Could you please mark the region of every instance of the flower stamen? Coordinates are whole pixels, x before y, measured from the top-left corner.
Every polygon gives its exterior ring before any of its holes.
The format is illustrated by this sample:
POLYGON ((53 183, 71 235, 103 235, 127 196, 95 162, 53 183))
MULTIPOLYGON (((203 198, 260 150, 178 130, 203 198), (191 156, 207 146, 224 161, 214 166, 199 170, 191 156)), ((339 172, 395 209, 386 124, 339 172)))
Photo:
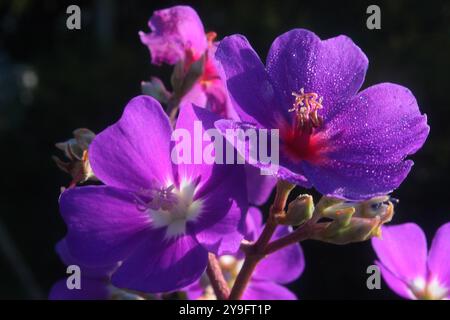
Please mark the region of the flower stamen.
POLYGON ((153 227, 157 228, 162 227, 167 227, 166 236, 171 237, 186 233, 186 222, 193 221, 200 215, 202 208, 202 204, 201 200, 195 198, 195 191, 200 179, 192 181, 183 181, 178 188, 173 184, 162 187, 153 183, 151 188, 141 190, 134 195, 137 209, 150 217, 153 227))
POLYGON ((149 189, 141 190, 139 193, 135 194, 135 200, 138 210, 145 211, 149 209, 154 210, 169 210, 175 205, 177 201, 177 197, 173 191, 175 187, 173 184, 167 187, 154 187, 149 189))
POLYGON ((314 128, 321 126, 323 122, 323 118, 318 114, 318 110, 323 108, 322 102, 324 97, 319 97, 318 94, 313 92, 309 93, 305 93, 302 87, 299 92, 292 92, 292 94, 295 98, 292 108, 287 111, 292 112, 296 112, 296 119, 297 125, 301 128, 306 126, 310 126, 314 128))

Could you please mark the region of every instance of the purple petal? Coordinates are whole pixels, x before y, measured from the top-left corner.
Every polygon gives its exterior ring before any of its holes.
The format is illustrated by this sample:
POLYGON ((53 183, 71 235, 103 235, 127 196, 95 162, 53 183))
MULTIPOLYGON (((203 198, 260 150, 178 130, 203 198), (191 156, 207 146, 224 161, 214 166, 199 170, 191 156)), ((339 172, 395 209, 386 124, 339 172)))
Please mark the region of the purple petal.
POLYGON ((188 300, 196 300, 200 298, 203 294, 204 293, 204 289, 202 285, 201 280, 197 281, 196 281, 190 285, 189 285, 181 290, 185 292, 188 300))
POLYGON ((108 300, 110 297, 110 292, 108 287, 108 283, 103 279, 93 279, 82 277, 80 283, 81 281, 81 289, 73 289, 71 290, 67 288, 66 279, 62 279, 55 283, 52 287, 49 294, 49 299, 52 300, 108 300))
POLYGON ((382 265, 392 273, 395 278, 400 279, 404 282, 410 284, 415 280, 419 278, 426 279, 427 271, 426 263, 427 261, 427 245, 425 236, 420 227, 413 223, 408 223, 399 225, 382 227, 382 239, 372 238, 372 245, 382 265))
POLYGON ((261 234, 263 227, 263 217, 261 212, 258 208, 254 207, 250 207, 248 210, 246 217, 246 221, 244 235, 245 239, 249 241, 256 241, 260 234, 261 234))
POLYGON ((295 294, 283 286, 280 285, 273 282, 267 281, 251 280, 248 286, 243 295, 242 299, 245 300, 297 300, 295 294))
POLYGON ((187 161, 183 161, 184 156, 182 153, 180 158, 176 158, 177 163, 177 169, 179 180, 193 181, 200 177, 198 188, 200 189, 208 182, 211 177, 213 170, 218 170, 219 166, 214 166, 214 163, 208 163, 203 156, 206 151, 207 146, 212 144, 211 140, 212 138, 203 140, 206 131, 214 128, 214 123, 219 117, 215 114, 202 108, 196 107, 189 103, 185 103, 181 108, 174 133, 185 132, 187 136, 177 140, 174 146, 179 153, 188 151, 187 161), (189 144, 190 148, 187 148, 184 139, 190 139, 189 144))
MULTIPOLYGON (((254 278, 260 280, 268 280, 280 283, 288 283, 293 281, 299 277, 303 271, 305 266, 303 253, 299 244, 294 244, 265 257, 258 265, 253 275, 254 278)), ((261 211, 255 207, 250 207, 247 214, 246 221, 246 227, 244 233, 246 241, 255 241, 261 233, 263 228, 261 211)), ((292 232, 292 228, 285 226, 278 226, 273 236, 272 241, 287 235, 292 232)))
MULTIPOLYGON (((311 185, 305 177, 300 171, 293 171, 290 169, 299 170, 300 166, 299 164, 293 164, 286 159, 282 154, 279 154, 279 163, 276 162, 271 151, 272 147, 271 142, 271 131, 260 131, 265 129, 261 129, 250 123, 236 121, 234 120, 220 119, 215 122, 215 126, 231 145, 235 147, 239 145, 237 142, 238 138, 226 133, 230 129, 232 133, 242 129, 245 133, 248 130, 254 130, 256 134, 255 144, 241 141, 245 146, 244 150, 238 150, 239 154, 250 164, 255 167, 268 170, 274 170, 273 175, 279 178, 304 187, 310 187, 311 185), (272 157, 270 164, 266 164, 261 161, 262 159, 259 154, 259 148, 262 144, 263 141, 267 146, 266 153, 272 157), (264 141, 260 140, 260 137, 266 137, 264 141)), ((273 152, 280 152, 275 147, 273 152)))
POLYGON ((72 265, 76 265, 80 266, 81 271, 84 276, 91 278, 95 278, 99 279, 104 278, 108 278, 111 273, 116 268, 118 264, 116 263, 109 265, 101 267, 92 267, 84 266, 76 259, 71 255, 69 251, 67 246, 66 239, 62 239, 62 240, 58 242, 56 246, 56 250, 59 256, 63 263, 67 266, 72 265))
POLYGON ((171 8, 155 11, 148 24, 152 32, 146 35, 142 30, 139 34, 142 43, 148 47, 151 53, 152 63, 158 65, 164 62, 170 64, 174 64, 185 57, 186 50, 192 50, 194 56, 200 56, 207 49, 207 41, 203 25, 195 10, 188 6, 175 6, 171 8))
POLYGON ((152 186, 152 181, 156 180, 160 185, 166 185, 169 180, 173 182, 172 169, 172 163, 170 157, 170 145, 171 127, 167 116, 162 109, 161 105, 153 98, 146 96, 139 96, 134 98, 128 103, 120 120, 97 135, 89 149, 89 160, 96 177, 106 184, 115 187, 133 190, 146 189, 152 186))
POLYGON ((230 118, 235 117, 235 113, 229 101, 228 94, 227 90, 222 80, 217 80, 212 84, 205 88, 205 92, 207 99, 207 103, 205 104, 205 108, 220 116, 224 118, 230 118))
POLYGON ((385 83, 368 88, 359 94, 348 103, 342 105, 341 113, 332 119, 321 133, 328 146, 321 160, 316 163, 304 162, 302 167, 305 175, 321 193, 352 199, 364 199, 377 195, 386 194, 397 188, 408 174, 412 165, 412 161, 404 161, 405 157, 416 152, 424 144, 429 132, 429 128, 426 122, 426 116, 421 115, 415 99, 410 90, 398 85, 385 83))
POLYGON ((390 193, 399 186, 401 182, 405 179, 413 164, 413 161, 408 160, 394 164, 372 165, 330 160, 320 166, 314 166, 308 163, 304 162, 303 167, 305 174, 316 189, 321 193, 325 195, 354 200, 362 200, 390 193))
POLYGON ((183 288, 197 280, 198 280, 206 268, 208 252, 200 246, 193 236, 185 235, 169 239, 164 239, 165 229, 151 231, 144 243, 127 259, 123 263, 116 272, 112 275, 112 282, 116 287, 152 293, 164 292, 168 292, 183 288))
POLYGON ((411 291, 408 286, 403 279, 399 278, 395 275, 380 262, 376 260, 376 263, 379 267, 382 275, 385 281, 391 290, 393 291, 400 296, 406 299, 414 299, 414 297, 411 291))
POLYGON ((232 98, 235 103, 234 107, 242 121, 253 123, 258 123, 266 127, 273 127, 274 121, 273 111, 279 104, 275 98, 275 93, 264 67, 258 56, 244 36, 240 35, 234 35, 224 38, 219 45, 215 57, 220 63, 226 78, 227 87, 232 98))
POLYGON ((268 199, 272 192, 275 186, 276 182, 276 178, 269 176, 261 174, 261 170, 255 167, 250 165, 246 165, 245 167, 247 182, 247 188, 249 203, 256 205, 261 205, 265 203, 268 199))
MULTIPOLYGON (((180 181, 187 180, 193 181, 200 177, 200 181, 195 197, 202 202, 202 212, 195 222, 189 223, 198 241, 209 250, 220 254, 234 252, 239 248, 240 242, 243 238, 242 233, 245 213, 247 209, 247 200, 244 165, 209 164, 201 158, 196 161, 193 157, 197 154, 202 155, 206 146, 211 144, 211 141, 203 142, 203 135, 206 130, 215 130, 214 123, 219 117, 208 110, 184 104, 177 122, 177 130, 185 129, 194 140, 200 139, 200 144, 196 145, 196 141, 191 142, 191 158, 194 163, 178 163, 178 174, 180 181)), ((222 147, 225 149, 225 142, 222 147)), ((225 150, 221 150, 223 155, 225 150)), ((223 139, 220 135, 218 138, 223 139)))
POLYGON ((184 95, 180 104, 180 116, 183 111, 184 108, 193 104, 197 106, 202 107, 206 106, 207 102, 207 97, 206 93, 202 87, 201 83, 199 82, 198 82, 193 85, 193 87, 184 95))
POLYGON ((428 266, 430 273, 431 279, 436 278, 441 285, 443 285, 450 290, 450 223, 446 223, 440 227, 436 233, 432 243, 428 258, 428 266))
POLYGON ((324 107, 322 115, 326 121, 329 115, 336 112, 337 103, 347 100, 357 93, 363 83, 368 64, 368 60, 360 48, 355 45, 351 39, 345 36, 340 36, 323 41, 312 32, 302 29, 294 29, 283 34, 274 40, 267 58, 267 70, 274 85, 283 97, 283 104, 288 110, 293 102, 292 92, 297 92, 302 88, 307 92, 313 92, 324 98, 323 103, 324 107))
POLYGON ((123 260, 143 241, 145 232, 149 230, 150 220, 149 215, 137 210, 133 195, 126 191, 106 186, 86 186, 67 190, 60 197, 60 208, 62 216, 67 225, 68 231, 66 242, 70 254, 84 265, 91 267, 105 267, 123 260))
MULTIPOLYGON (((202 210, 197 220, 191 223, 191 227, 196 236, 197 240, 210 251, 220 255, 233 253, 237 251, 243 238, 245 219, 245 215, 248 206, 245 181, 245 174, 243 166, 235 165, 227 165, 231 169, 225 174, 213 175, 208 184, 204 186, 200 200, 202 203, 202 210)), ((217 166, 225 167, 226 165, 218 165, 217 166)))
MULTIPOLYGON (((305 267, 305 262, 303 252, 299 244, 296 243, 267 256, 258 265, 252 277, 259 280, 268 280, 283 284, 289 283, 297 279, 302 273, 305 267)), ((272 241, 287 235, 292 232, 292 228, 285 226, 278 226, 274 235, 272 241)))

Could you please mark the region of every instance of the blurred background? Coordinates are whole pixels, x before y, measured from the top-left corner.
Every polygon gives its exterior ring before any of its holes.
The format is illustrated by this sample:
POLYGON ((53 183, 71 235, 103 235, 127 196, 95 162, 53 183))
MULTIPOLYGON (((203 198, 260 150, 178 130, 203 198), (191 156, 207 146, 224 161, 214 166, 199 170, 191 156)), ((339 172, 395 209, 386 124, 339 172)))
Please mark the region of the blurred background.
MULTIPOLYGON (((65 227, 58 213, 58 197, 61 186, 67 186, 71 178, 58 170, 51 158, 54 154, 62 156, 53 144, 70 138, 74 128, 86 127, 98 132, 118 119, 127 101, 140 93, 140 81, 149 79, 151 75, 160 77, 167 82, 172 68, 151 66, 148 49, 139 42, 138 30, 148 31, 147 22, 154 10, 182 3, 191 5, 198 11, 207 31, 217 31, 218 39, 233 33, 245 34, 263 60, 273 39, 283 32, 299 27, 310 29, 324 39, 346 33, 369 56, 370 64, 364 87, 381 82, 395 82, 410 88, 415 95, 422 111, 428 115, 431 133, 424 147, 413 158, 415 165, 409 177, 393 195, 400 200, 393 223, 416 222, 426 231, 429 242, 438 227, 450 219, 449 165, 450 157, 450 2, 446 1, 314 1, 168 1, 126 1, 100 0, 94 1, 28 0, 0 1, 0 130, 1 162, 0 187, 0 299, 46 298, 51 285, 66 273, 54 250, 55 243, 65 235, 65 227), (67 30, 66 25, 66 9, 72 3, 81 7, 82 30, 67 30), (366 25, 366 7, 376 3, 381 9, 381 30, 367 30, 366 25)), ((306 269, 301 278, 289 287, 302 299, 397 299, 383 281, 381 290, 368 290, 366 286, 366 269, 376 258, 369 242, 342 246, 307 241, 302 244, 306 259, 306 269)))

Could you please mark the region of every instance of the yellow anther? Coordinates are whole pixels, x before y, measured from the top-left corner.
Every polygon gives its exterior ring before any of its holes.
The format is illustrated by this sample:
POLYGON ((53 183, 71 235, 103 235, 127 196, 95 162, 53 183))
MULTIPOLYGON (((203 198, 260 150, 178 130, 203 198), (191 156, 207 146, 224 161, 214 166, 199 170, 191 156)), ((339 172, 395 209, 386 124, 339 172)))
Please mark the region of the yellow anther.
POLYGON ((292 94, 295 98, 292 108, 287 111, 292 112, 296 112, 299 122, 302 125, 307 122, 311 122, 314 127, 320 126, 321 122, 320 116, 318 116, 317 111, 323 108, 322 102, 324 97, 319 97, 318 94, 313 92, 309 93, 305 93, 302 87, 299 92, 292 92, 292 94))

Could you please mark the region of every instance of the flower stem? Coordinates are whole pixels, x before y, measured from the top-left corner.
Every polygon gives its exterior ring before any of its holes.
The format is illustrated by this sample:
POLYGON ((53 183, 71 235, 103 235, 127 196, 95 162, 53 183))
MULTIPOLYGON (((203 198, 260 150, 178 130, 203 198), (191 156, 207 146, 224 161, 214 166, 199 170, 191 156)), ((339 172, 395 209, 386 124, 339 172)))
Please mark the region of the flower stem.
POLYGON ((226 300, 229 296, 230 291, 227 283, 224 277, 220 266, 218 261, 216 257, 213 253, 209 253, 208 255, 207 274, 210 281, 211 285, 218 300, 226 300))
POLYGON ((327 226, 325 223, 316 224, 312 223, 306 223, 301 226, 291 233, 268 244, 265 249, 264 254, 267 255, 293 244, 309 239, 313 233, 327 226))
POLYGON ((231 300, 240 300, 258 263, 265 255, 266 247, 270 240, 277 226, 276 215, 283 211, 287 201, 289 194, 294 187, 294 185, 280 179, 277 184, 275 198, 269 212, 268 220, 261 234, 256 242, 250 246, 246 245, 244 252, 246 257, 245 258, 244 263, 238 275, 230 293, 229 298, 231 300))
POLYGON ((272 242, 267 245, 263 254, 267 255, 284 248, 290 245, 303 241, 310 238, 316 232, 324 228, 329 224, 325 223, 317 223, 320 218, 324 206, 323 202, 319 202, 315 209, 313 214, 310 220, 300 226, 293 232, 272 242))

